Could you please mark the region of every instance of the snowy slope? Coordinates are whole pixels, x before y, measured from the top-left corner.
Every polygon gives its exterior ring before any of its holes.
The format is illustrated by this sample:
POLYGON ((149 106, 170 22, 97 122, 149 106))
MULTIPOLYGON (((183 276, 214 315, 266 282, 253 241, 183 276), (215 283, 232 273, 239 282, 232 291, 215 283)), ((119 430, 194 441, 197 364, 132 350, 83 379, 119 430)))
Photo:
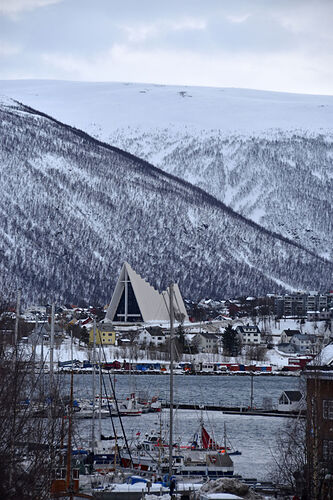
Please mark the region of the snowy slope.
POLYGON ((0 81, 0 94, 11 96, 78 128, 85 130, 95 137, 126 150, 141 158, 200 187, 237 211, 268 229, 292 239, 325 258, 333 259, 333 97, 289 94, 249 90, 170 86, 137 84, 40 81, 0 81))
POLYGON ((327 96, 292 94, 240 89, 153 85, 152 84, 71 82, 46 80, 5 80, 0 82, 0 94, 20 100, 24 103, 54 116, 64 122, 92 133, 99 133, 103 141, 118 128, 141 126, 142 130, 158 128, 163 129, 171 125, 183 133, 185 128, 201 130, 219 129, 224 132, 249 133, 265 132, 270 129, 293 130, 297 129, 318 132, 332 131, 333 115, 333 96, 327 96))
POLYGON ((126 259, 141 274, 158 288, 163 289, 173 280, 178 281, 184 295, 196 299, 206 296, 219 298, 229 296, 249 294, 253 295, 289 289, 327 289, 331 283, 333 264, 289 241, 264 229, 241 216, 207 193, 154 167, 146 162, 98 141, 86 134, 45 116, 32 109, 6 101, 0 106, 1 130, 0 158, 1 180, 0 212, 2 219, 0 245, 0 285, 2 290, 13 291, 22 286, 25 300, 31 302, 49 302, 52 297, 65 301, 84 300, 106 304, 110 299, 122 262, 126 259))

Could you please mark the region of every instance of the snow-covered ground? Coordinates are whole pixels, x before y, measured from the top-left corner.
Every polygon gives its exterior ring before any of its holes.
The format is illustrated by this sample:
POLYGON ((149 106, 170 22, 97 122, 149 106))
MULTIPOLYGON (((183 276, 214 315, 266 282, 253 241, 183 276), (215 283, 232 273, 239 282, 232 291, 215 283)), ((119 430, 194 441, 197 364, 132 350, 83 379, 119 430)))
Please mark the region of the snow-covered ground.
POLYGON ((281 335, 282 331, 287 329, 294 330, 299 330, 303 333, 310 334, 323 334, 325 331, 325 321, 317 321, 319 322, 305 320, 303 324, 299 319, 288 318, 284 318, 276 321, 272 320, 271 321, 259 320, 258 325, 261 330, 266 329, 271 332, 273 336, 281 335))
MULTIPOLYGON (((104 346, 102 357, 103 361, 110 362, 117 360, 122 362, 124 361, 150 363, 154 363, 159 362, 158 353, 155 354, 158 359, 150 357, 146 350, 140 350, 136 352, 135 358, 131 353, 131 349, 122 347, 112 346, 104 346)), ((234 363, 241 363, 252 364, 243 354, 237 357, 228 357, 221 354, 211 353, 199 353, 194 355, 187 354, 183 354, 182 362, 209 363, 223 362, 234 363)), ((267 351, 265 359, 261 362, 253 361, 254 364, 261 365, 271 365, 277 368, 280 368, 288 364, 288 355, 278 352, 275 348, 267 351)), ((71 349, 70 340, 66 339, 58 346, 54 350, 54 362, 63 361, 67 361, 71 359, 71 349)), ((92 360, 92 349, 81 345, 80 347, 77 340, 73 346, 73 359, 79 361, 92 360)), ((48 363, 50 358, 50 350, 49 343, 44 343, 43 350, 43 357, 45 362, 48 363)), ((39 343, 36 347, 36 360, 41 360, 42 347, 39 343)), ((28 358, 31 353, 31 346, 27 344, 24 346, 28 358)))
POLYGON ((333 344, 332 344, 325 346, 323 349, 310 364, 313 365, 318 365, 323 366, 327 365, 332 364, 333 360, 333 344))
MULTIPOLYGON (((327 331, 326 321, 314 322, 306 321, 302 324, 296 319, 287 318, 276 321, 260 319, 257 323, 261 331, 264 329, 271 334, 274 348, 267 350, 264 361, 253 361, 253 364, 265 366, 270 365, 274 368, 279 369, 288 364, 288 358, 296 356, 278 351, 277 345, 280 341, 280 337, 283 330, 301 330, 302 333, 313 334, 323 334, 327 331)), ((151 357, 149 349, 126 346, 117 346, 109 345, 103 347, 102 357, 103 361, 110 362, 116 360, 121 361, 150 363, 159 362, 164 362, 164 357, 157 352, 151 357)), ((246 355, 245 349, 243 349, 243 353, 236 357, 229 357, 219 353, 209 353, 183 354, 181 362, 208 363, 231 363, 252 364, 246 355)), ((62 342, 57 341, 55 345, 54 354, 54 362, 63 361, 67 361, 71 359, 71 343, 70 338, 66 337, 62 342)), ((79 361, 92 360, 92 348, 79 343, 78 339, 75 338, 73 342, 73 359, 79 361)), ((49 363, 50 351, 50 346, 48 341, 44 341, 43 348, 40 343, 37 344, 35 353, 36 359, 40 360, 43 351, 43 357, 46 363, 49 363)), ((333 346, 329 345, 324 349, 320 359, 326 361, 333 358, 333 346)), ((241 318, 232 322, 235 329, 239 325, 243 325, 252 322, 250 318, 241 318)), ((31 344, 23 344, 27 356, 31 355, 31 344)), ((198 329, 198 331, 205 328, 203 322, 198 329)), ((222 332, 226 325, 223 323, 222 332)), ((97 352, 96 356, 98 356, 98 347, 97 352)))
POLYGON ((96 83, 43 80, 2 80, 0 84, 0 94, 16 99, 67 123, 107 140, 114 131, 118 129, 137 126, 141 129, 170 128, 184 131, 194 129, 202 130, 219 129, 224 132, 253 133, 275 129, 289 130, 294 129, 304 129, 308 131, 332 130, 333 116, 333 96, 327 96, 292 94, 242 89, 175 86, 144 84, 100 82, 96 83))

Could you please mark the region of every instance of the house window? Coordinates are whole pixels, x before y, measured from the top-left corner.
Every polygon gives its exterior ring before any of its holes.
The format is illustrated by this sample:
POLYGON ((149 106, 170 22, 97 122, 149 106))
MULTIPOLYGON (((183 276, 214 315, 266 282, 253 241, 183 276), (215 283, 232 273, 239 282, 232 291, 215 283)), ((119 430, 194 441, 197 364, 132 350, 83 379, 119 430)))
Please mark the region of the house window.
POLYGON ((333 459, 333 440, 323 440, 323 460, 326 461, 332 461, 333 459))
POLYGON ((323 418, 327 420, 333 420, 333 400, 323 400, 323 418))

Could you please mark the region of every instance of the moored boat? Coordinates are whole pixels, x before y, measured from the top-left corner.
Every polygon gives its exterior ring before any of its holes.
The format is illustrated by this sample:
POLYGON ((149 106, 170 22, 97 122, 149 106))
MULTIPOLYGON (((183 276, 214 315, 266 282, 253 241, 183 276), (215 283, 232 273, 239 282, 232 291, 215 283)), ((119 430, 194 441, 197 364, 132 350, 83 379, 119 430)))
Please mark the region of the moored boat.
MULTIPOLYGON (((225 450, 204 449, 193 446, 182 446, 175 444, 172 449, 172 474, 179 476, 188 476, 216 478, 226 476, 233 476, 233 461, 225 450)), ((147 436, 144 440, 137 442, 135 448, 131 450, 131 454, 123 450, 120 461, 121 465, 127 468, 131 466, 138 470, 154 472, 161 475, 168 473, 169 467, 169 445, 165 443, 156 435, 147 436)))

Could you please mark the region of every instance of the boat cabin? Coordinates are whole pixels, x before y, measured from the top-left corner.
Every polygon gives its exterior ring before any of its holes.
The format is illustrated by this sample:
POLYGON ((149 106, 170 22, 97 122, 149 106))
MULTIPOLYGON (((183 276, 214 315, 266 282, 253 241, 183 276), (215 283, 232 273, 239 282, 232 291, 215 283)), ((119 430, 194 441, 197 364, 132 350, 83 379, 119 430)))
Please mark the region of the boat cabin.
POLYGON ((52 471, 51 492, 51 496, 59 497, 62 493, 65 497, 69 490, 69 489, 75 493, 79 491, 79 468, 71 468, 71 476, 69 479, 70 484, 68 485, 67 471, 67 467, 58 467, 52 471))

